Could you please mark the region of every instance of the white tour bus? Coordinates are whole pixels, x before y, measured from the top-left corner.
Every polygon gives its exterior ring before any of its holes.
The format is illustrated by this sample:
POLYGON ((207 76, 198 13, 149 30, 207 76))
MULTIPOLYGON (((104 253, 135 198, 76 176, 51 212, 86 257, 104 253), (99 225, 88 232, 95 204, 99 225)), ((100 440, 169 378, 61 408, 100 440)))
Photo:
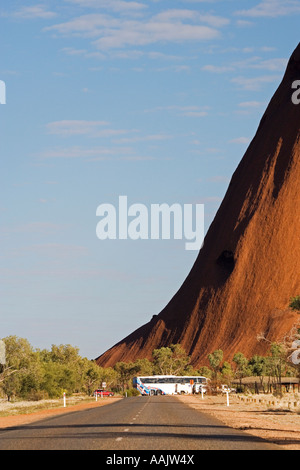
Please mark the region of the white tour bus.
POLYGON ((163 375, 156 375, 154 376, 139 376, 133 378, 133 387, 137 389, 142 395, 168 395, 183 394, 202 393, 206 393, 207 389, 208 379, 202 376, 185 376, 163 375))

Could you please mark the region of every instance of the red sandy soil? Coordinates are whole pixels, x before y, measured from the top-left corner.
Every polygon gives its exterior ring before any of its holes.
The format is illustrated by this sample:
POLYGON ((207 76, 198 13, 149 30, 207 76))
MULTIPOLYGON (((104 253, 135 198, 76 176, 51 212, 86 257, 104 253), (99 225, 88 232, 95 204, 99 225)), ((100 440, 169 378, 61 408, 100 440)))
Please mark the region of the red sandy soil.
POLYGON ((290 410, 279 405, 271 406, 264 404, 250 402, 243 402, 234 395, 230 396, 228 408, 226 396, 212 396, 206 397, 202 400, 200 396, 179 396, 179 399, 188 405, 200 411, 213 416, 232 428, 238 429, 250 434, 266 440, 282 447, 282 450, 300 450, 300 419, 299 410, 290 410))

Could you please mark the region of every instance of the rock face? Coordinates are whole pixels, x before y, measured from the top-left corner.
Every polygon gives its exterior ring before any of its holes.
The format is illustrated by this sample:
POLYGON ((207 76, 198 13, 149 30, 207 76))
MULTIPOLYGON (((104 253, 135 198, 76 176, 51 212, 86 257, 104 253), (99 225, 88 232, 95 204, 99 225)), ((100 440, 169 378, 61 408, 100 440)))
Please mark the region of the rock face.
POLYGON ((287 308, 291 297, 300 294, 300 133, 300 106, 292 103, 293 82, 300 79, 300 43, 290 58, 283 80, 269 104, 254 137, 233 176, 223 201, 206 235, 203 246, 189 274, 180 289, 159 315, 153 317, 151 321, 138 329, 96 359, 98 365, 111 366, 120 361, 130 361, 145 357, 150 358, 153 349, 179 342, 191 357, 193 366, 207 364, 207 355, 218 348, 224 350, 224 360, 231 360, 234 353, 241 351, 248 357, 257 354, 264 354, 268 347, 265 342, 258 342, 257 337, 261 332, 270 340, 281 339, 300 317, 287 308))

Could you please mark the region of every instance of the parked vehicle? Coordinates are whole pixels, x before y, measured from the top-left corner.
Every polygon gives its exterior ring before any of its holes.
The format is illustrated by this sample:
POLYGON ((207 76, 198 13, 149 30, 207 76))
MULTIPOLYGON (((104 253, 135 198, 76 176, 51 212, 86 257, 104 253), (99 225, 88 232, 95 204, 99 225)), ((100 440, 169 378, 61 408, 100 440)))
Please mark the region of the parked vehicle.
POLYGON ((99 396, 103 397, 106 396, 110 396, 108 397, 114 396, 114 392, 113 392, 106 390, 102 389, 98 389, 94 391, 94 396, 99 396))
POLYGON ((133 378, 133 387, 137 389, 142 395, 167 395, 184 394, 201 393, 202 387, 205 394, 208 380, 206 377, 198 376, 185 376, 163 375, 156 375, 154 376, 141 376, 133 378))

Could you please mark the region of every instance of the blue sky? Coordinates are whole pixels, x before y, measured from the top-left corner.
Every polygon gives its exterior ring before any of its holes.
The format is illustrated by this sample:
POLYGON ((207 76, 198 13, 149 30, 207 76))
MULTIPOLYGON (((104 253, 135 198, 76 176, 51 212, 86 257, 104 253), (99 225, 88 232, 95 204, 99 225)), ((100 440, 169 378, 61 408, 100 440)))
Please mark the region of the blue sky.
POLYGON ((0 285, 1 338, 12 334, 27 338, 34 347, 50 348, 52 344, 70 344, 78 346, 82 355, 94 358, 159 313, 180 287, 196 259, 197 251, 185 251, 185 240, 99 240, 96 236, 96 208, 103 203, 118 205, 119 195, 127 195, 129 204, 205 204, 205 230, 209 227, 226 191, 231 176, 254 135, 267 104, 281 81, 289 57, 299 41, 300 0, 195 0, 149 1, 102 0, 12 1, 0 5, 1 51, 0 79, 6 82, 7 104, 0 105, 1 171, 0 227, 1 248, 0 285))

